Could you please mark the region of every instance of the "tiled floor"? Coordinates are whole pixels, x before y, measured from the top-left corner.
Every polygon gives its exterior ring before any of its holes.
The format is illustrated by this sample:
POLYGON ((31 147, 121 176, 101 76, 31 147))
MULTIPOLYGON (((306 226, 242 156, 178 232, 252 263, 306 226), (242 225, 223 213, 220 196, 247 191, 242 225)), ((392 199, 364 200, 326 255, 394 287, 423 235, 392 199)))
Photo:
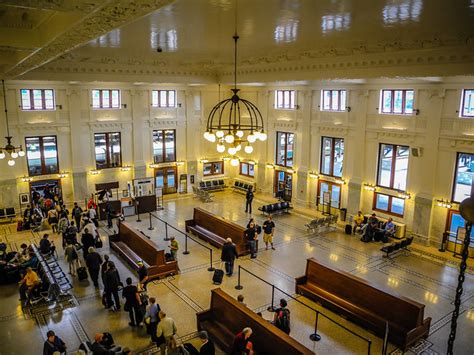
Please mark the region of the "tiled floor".
MULTIPOLYGON (((451 258, 448 253, 439 253, 436 249, 414 245, 411 253, 400 253, 391 259, 383 258, 379 244, 366 244, 339 231, 323 231, 319 233, 308 233, 303 225, 318 213, 305 208, 286 215, 274 216, 277 227, 275 238, 276 251, 260 249, 258 259, 240 258, 242 291, 236 290, 237 276, 226 277, 220 287, 232 295, 244 294, 248 307, 261 312, 268 320, 273 315, 265 310, 271 303, 271 286, 250 275, 247 270, 298 299, 288 302, 292 313, 292 336, 318 354, 367 354, 367 342, 320 316, 317 330, 323 340, 313 343, 308 337, 314 330, 315 313, 303 304, 309 305, 363 337, 372 340, 371 353, 381 353, 382 340, 374 335, 304 298, 294 294, 294 278, 304 273, 306 258, 313 257, 395 291, 426 305, 425 317, 433 317, 431 333, 427 339, 408 351, 409 354, 444 354, 446 350, 458 272, 456 265, 459 259, 451 258)), ((0 286, 0 354, 35 354, 40 352, 45 332, 53 328, 67 343, 70 350, 76 350, 82 340, 93 337, 96 331, 110 331, 118 342, 144 354, 154 352, 148 347, 149 341, 143 328, 131 329, 128 325, 128 316, 124 312, 114 313, 104 310, 101 304, 100 293, 88 281, 80 282, 73 278, 75 301, 53 309, 45 309, 31 318, 23 315, 18 306, 18 295, 14 286, 0 286)), ((210 266, 209 250, 188 239, 189 255, 178 255, 182 274, 149 284, 149 294, 155 296, 163 309, 176 321, 179 337, 186 341, 194 337, 196 329, 195 313, 209 307, 212 273, 206 270, 210 266)), ((174 196, 165 200, 165 209, 155 213, 158 217, 183 231, 185 220, 191 218, 193 207, 199 206, 243 225, 247 223, 249 216, 243 212, 244 197, 239 193, 224 192, 215 194, 214 203, 203 203, 189 196, 174 196)), ((471 260, 465 283, 455 348, 455 354, 473 354, 474 314, 474 271, 471 260)), ((148 235, 162 248, 169 247, 165 237, 165 224, 152 218, 153 230, 148 230, 149 218, 142 215, 142 222, 136 222, 136 217, 129 217, 128 221, 148 235)), ((30 232, 16 232, 0 229, 0 237, 16 244, 34 238, 30 232)), ((117 263, 123 280, 133 274, 112 252, 111 258, 117 263)), ((263 219, 256 209, 263 201, 268 201, 270 197, 257 195, 253 217, 262 223, 263 219)), ((168 236, 176 235, 183 252, 185 243, 183 235, 168 227, 168 236)), ((111 232, 102 227, 105 242, 101 254, 110 253, 105 235, 111 232)), ((219 251, 212 247, 214 266, 219 266, 219 251)), ((390 344, 388 352, 401 353, 390 344)), ((275 300, 286 296, 276 291, 275 300)))

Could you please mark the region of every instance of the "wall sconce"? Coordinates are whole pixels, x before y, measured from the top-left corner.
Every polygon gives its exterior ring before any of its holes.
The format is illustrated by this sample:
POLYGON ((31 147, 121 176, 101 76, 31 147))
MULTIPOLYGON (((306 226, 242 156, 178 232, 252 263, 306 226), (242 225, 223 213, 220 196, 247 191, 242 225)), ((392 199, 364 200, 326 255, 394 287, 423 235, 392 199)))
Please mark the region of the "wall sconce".
POLYGON ((58 176, 58 177, 62 179, 67 177, 68 176, 68 172, 64 171, 63 171, 59 173, 58 176))
POLYGON ((176 166, 183 166, 184 165, 184 161, 177 161, 176 164, 176 166))
POLYGON ((181 103, 177 103, 177 105, 180 109, 182 106, 182 104, 181 103))
POLYGON ((100 170, 94 169, 93 169, 88 172, 92 175, 96 175, 100 174, 100 170))
POLYGON ((126 109, 127 108, 127 104, 122 104, 122 108, 126 109))
POLYGON ((231 157, 227 156, 226 156, 222 158, 223 161, 227 161, 231 160, 231 157))
POLYGON ((286 172, 291 174, 295 173, 295 170, 291 169, 287 169, 286 172))
POLYGON ((310 178, 315 178, 315 179, 319 178, 319 175, 317 173, 313 172, 309 172, 308 175, 310 178))
POLYGON ((159 164, 157 163, 151 163, 150 165, 149 163, 149 168, 153 168, 151 169, 155 168, 158 168, 159 166, 159 164))
POLYGON ((351 112, 351 106, 346 106, 346 110, 347 112, 351 112))
POLYGON ((345 180, 341 178, 336 178, 338 179, 335 179, 334 183, 335 181, 335 183, 343 185, 347 183, 346 182, 345 180))
POLYGON ((121 167, 121 171, 125 172, 130 171, 132 167, 128 165, 123 166, 121 167))
POLYGON ((416 116, 418 116, 420 114, 420 110, 418 109, 414 109, 413 111, 416 116))
POLYGON ((376 190, 376 186, 368 183, 365 183, 364 185, 364 189, 368 191, 374 191, 376 190))
POLYGON ((442 200, 437 200, 437 204, 439 207, 448 208, 448 209, 452 207, 452 203, 447 200, 441 199, 442 200))
POLYGON ((28 176, 24 176, 21 178, 22 182, 29 182, 33 181, 33 178, 28 176))
POLYGON ((406 199, 410 199, 411 197, 411 195, 409 193, 405 192, 399 192, 398 195, 399 198, 406 199))
POLYGON ((60 104, 54 106, 56 107, 56 108, 60 110, 62 110, 62 105, 58 105, 60 104))
POLYGON ((203 163, 207 163, 210 161, 207 159, 201 159, 200 162, 203 163))
POLYGON ((273 164, 268 163, 267 162, 266 167, 270 169, 274 169, 275 168, 273 164))
POLYGON ((249 160, 247 163, 250 165, 256 165, 256 162, 252 160, 249 160))

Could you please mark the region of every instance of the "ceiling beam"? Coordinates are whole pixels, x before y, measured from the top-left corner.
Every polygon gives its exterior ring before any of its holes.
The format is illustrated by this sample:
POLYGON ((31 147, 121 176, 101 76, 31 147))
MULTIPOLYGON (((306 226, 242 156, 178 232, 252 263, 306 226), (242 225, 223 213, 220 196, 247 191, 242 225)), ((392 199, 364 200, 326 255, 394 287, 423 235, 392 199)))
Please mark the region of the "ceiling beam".
POLYGON ((62 12, 73 12, 88 13, 94 10, 98 6, 102 3, 102 1, 82 0, 54 0, 56 1, 46 0, 0 0, 0 5, 3 5, 18 8, 38 10, 48 10, 62 12))
POLYGON ((86 43, 119 27, 123 26, 163 7, 171 3, 176 0, 141 0, 139 6, 128 0, 103 0, 101 6, 80 20, 70 24, 69 28, 62 32, 58 32, 56 36, 42 47, 26 57, 20 62, 6 71, 6 78, 15 78, 41 66, 70 51, 86 43))

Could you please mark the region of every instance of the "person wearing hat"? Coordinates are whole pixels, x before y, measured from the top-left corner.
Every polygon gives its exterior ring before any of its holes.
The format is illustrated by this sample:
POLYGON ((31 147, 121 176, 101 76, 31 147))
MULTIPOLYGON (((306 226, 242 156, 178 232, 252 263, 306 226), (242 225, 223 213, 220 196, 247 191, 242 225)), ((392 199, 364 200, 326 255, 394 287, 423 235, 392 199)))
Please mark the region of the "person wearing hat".
POLYGON ((233 272, 234 262, 237 257, 238 259, 238 255, 235 244, 234 245, 231 238, 227 238, 225 243, 223 246, 221 254, 221 261, 225 263, 225 267, 226 273, 228 276, 232 276, 233 272))
POLYGON ((142 260, 141 260, 137 262, 137 264, 139 268, 137 272, 138 273, 139 283, 142 289, 146 291, 147 289, 147 285, 149 277, 148 274, 148 270, 146 266, 144 264, 142 260))

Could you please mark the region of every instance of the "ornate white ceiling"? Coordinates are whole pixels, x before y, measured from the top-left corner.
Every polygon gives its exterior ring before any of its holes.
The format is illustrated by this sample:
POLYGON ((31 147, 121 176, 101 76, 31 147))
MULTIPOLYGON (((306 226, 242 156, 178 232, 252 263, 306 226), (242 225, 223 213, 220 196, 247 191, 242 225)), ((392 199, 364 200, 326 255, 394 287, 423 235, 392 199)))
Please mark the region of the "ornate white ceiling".
MULTIPOLYGON (((33 79, 175 82, 227 82, 232 80, 233 38, 235 27, 235 0, 164 0, 106 1, 78 0, 32 1, 0 0, 0 55, 0 65, 7 77, 33 79), (15 54, 4 58, 6 52, 15 54), (155 51, 160 46, 162 53, 155 51)), ((239 79, 244 82, 376 77, 474 75, 474 0, 238 0, 237 21, 239 39, 239 79)))

